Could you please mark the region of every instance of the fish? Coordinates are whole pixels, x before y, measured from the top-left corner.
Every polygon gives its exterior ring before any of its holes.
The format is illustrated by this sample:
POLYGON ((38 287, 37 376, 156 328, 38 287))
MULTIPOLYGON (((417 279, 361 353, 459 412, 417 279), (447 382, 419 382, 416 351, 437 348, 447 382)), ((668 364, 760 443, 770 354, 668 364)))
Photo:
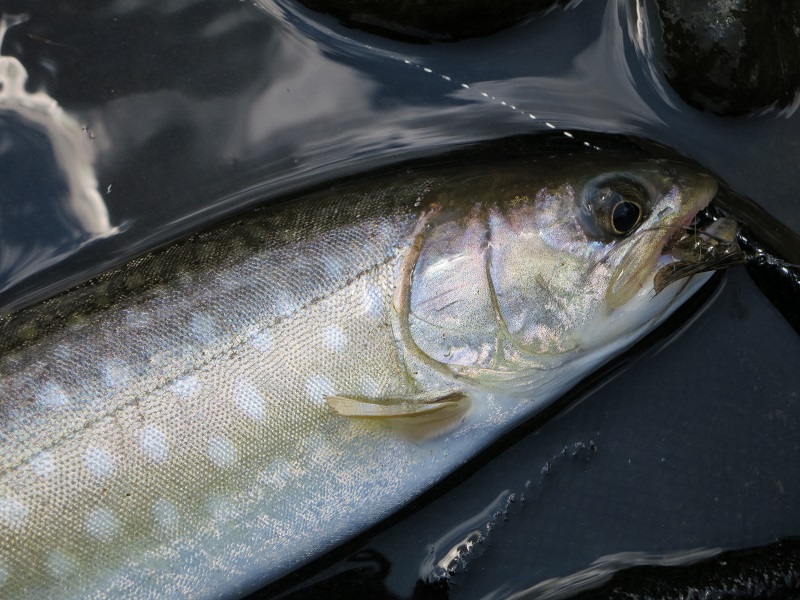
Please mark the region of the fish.
POLYGON ((0 318, 0 598, 236 597, 264 585, 387 517, 656 327, 708 280, 705 272, 667 285, 656 296, 652 281, 658 270, 675 261, 671 244, 717 193, 716 178, 693 165, 645 157, 604 155, 511 159, 410 169, 352 180, 264 207, 174 242, 49 299, 0 318))

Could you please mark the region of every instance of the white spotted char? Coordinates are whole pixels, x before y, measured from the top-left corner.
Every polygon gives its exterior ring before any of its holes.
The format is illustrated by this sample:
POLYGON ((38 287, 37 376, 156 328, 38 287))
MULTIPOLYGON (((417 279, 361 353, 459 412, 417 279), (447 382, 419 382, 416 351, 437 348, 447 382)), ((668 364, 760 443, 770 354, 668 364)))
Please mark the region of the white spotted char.
MULTIPOLYGON (((425 357, 416 360, 404 337, 398 288, 408 284, 408 256, 419 248, 420 218, 446 205, 440 192, 453 182, 448 176, 410 175, 319 194, 287 208, 256 212, 134 261, 87 284, 0 321, 0 598, 215 597, 254 588, 367 527, 414 497, 536 407, 552 399, 612 353, 628 345, 668 312, 665 307, 649 325, 570 362, 569 369, 552 369, 537 385, 538 393, 509 403, 481 390, 474 380, 459 380, 460 364, 449 375, 425 357), (406 438, 377 421, 338 417, 325 402, 330 395, 392 399, 419 392, 460 390, 468 383, 475 388, 475 406, 454 433, 423 442, 406 438)), ((488 175, 487 196, 471 197, 476 183, 468 178, 453 192, 469 211, 494 193, 509 194, 515 203, 552 183, 529 182, 527 162, 513 190, 496 191, 511 171, 488 175)), ((412 335, 425 325, 415 322, 412 335)))

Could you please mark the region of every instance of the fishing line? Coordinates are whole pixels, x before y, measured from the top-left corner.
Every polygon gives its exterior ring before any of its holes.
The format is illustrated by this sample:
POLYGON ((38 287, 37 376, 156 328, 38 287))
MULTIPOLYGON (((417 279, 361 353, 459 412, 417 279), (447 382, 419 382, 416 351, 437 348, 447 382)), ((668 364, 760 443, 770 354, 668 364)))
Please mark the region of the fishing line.
MULTIPOLYGON (((458 80, 447 74, 435 71, 431 68, 405 58, 401 58, 393 55, 388 56, 394 60, 401 61, 410 67, 430 75, 441 78, 444 82, 453 83, 465 90, 467 90, 480 99, 507 109, 529 119, 542 123, 551 130, 558 130, 558 127, 550 121, 544 121, 540 119, 534 114, 525 110, 510 102, 496 96, 480 90, 479 84, 469 84, 458 80)), ((566 129, 560 132, 566 137, 571 139, 575 139, 575 135, 566 129)), ((587 141, 582 141, 584 146, 598 150, 602 150, 597 146, 593 145, 587 141)))
MULTIPOLYGON (((274 17, 296 28, 309 38, 326 46, 325 52, 333 54, 372 60, 383 59, 403 64, 422 73, 436 77, 445 82, 456 86, 455 90, 465 90, 480 101, 495 105, 515 113, 528 122, 542 123, 546 128, 554 132, 559 131, 566 137, 578 141, 572 132, 559 128, 558 124, 542 118, 510 101, 481 90, 480 84, 468 83, 431 67, 420 60, 415 60, 400 52, 396 52, 367 43, 339 32, 324 22, 333 18, 326 15, 320 15, 304 7, 281 0, 254 0, 253 5, 261 8, 274 17)), ((600 151, 600 147, 584 140, 583 146, 600 151)))

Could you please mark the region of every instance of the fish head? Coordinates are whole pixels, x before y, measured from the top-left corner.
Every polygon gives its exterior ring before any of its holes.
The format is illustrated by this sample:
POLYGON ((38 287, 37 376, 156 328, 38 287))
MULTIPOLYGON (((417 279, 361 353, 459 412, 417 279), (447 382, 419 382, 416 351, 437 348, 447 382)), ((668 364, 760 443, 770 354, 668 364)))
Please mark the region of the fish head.
POLYGON ((676 163, 661 165, 657 163, 632 166, 628 171, 603 174, 584 184, 579 204, 582 223, 587 234, 594 239, 610 242, 611 246, 597 265, 604 264, 604 271, 610 275, 605 293, 606 305, 612 310, 622 307, 651 282, 655 274, 664 263, 676 259, 670 253, 673 239, 684 231, 701 209, 705 208, 716 193, 717 181, 706 173, 676 163))
POLYGON ((637 336, 689 296, 706 274, 670 286, 657 296, 652 281, 659 269, 677 259, 670 253, 671 242, 711 200, 717 191, 716 179, 699 169, 673 161, 606 157, 576 158, 528 167, 517 165, 487 174, 477 174, 464 185, 437 199, 441 211, 432 218, 421 244, 409 286, 408 325, 415 352, 463 377, 511 379, 534 366, 545 368, 570 360, 575 354, 625 342, 637 336))

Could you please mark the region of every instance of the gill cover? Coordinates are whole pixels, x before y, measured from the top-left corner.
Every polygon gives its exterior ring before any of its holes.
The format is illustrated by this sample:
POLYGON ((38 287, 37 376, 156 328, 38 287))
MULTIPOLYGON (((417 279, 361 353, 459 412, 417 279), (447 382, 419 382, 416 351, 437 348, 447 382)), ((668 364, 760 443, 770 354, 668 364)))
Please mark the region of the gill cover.
POLYGON ((460 377, 507 381, 527 378, 532 370, 549 368, 568 359, 574 352, 594 348, 612 337, 630 333, 665 308, 662 302, 649 305, 646 297, 663 250, 675 232, 709 202, 717 187, 713 178, 677 164, 643 160, 618 171, 615 164, 578 163, 572 175, 557 181, 557 174, 534 183, 522 176, 504 186, 473 180, 461 202, 452 201, 429 215, 416 240, 414 256, 407 266, 406 295, 398 312, 405 318, 410 349, 430 365, 460 377), (605 332, 604 323, 614 321, 614 326, 605 332))
MULTIPOLYGON (((563 354, 576 348, 577 340, 570 334, 578 322, 590 317, 587 312, 598 296, 586 282, 592 278, 583 249, 575 255, 551 249, 567 239, 561 234, 557 206, 547 207, 547 198, 532 199, 526 196, 514 196, 507 206, 476 204, 468 211, 446 210, 432 218, 423 237, 411 279, 408 318, 408 329, 414 344, 428 360, 461 377, 503 380, 518 378, 520 372, 530 370, 533 360, 541 367, 543 357, 563 354), (558 240, 541 235, 541 225, 546 225, 558 240), (535 215, 537 205, 545 208, 535 215)), ((578 226, 571 211, 563 223, 571 236, 578 226)))

